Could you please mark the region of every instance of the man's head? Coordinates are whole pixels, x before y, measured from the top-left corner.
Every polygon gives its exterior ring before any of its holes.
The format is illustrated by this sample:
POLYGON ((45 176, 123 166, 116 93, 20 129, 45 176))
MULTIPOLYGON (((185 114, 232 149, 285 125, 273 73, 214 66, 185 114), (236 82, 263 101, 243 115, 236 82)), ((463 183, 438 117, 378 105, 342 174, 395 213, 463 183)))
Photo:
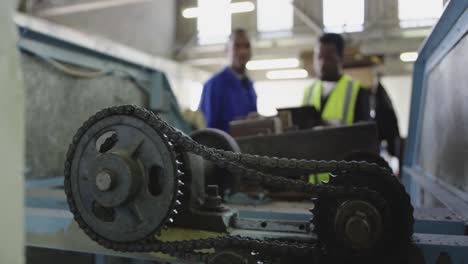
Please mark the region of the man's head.
POLYGON ((229 65, 235 70, 240 72, 244 72, 246 64, 250 60, 251 56, 251 50, 250 41, 247 32, 243 29, 235 29, 231 34, 226 49, 229 61, 229 65))
POLYGON ((342 73, 343 62, 344 46, 344 41, 341 35, 333 33, 325 33, 320 37, 318 46, 315 50, 314 59, 314 69, 318 76, 321 80, 330 81, 337 81, 340 77, 342 73))

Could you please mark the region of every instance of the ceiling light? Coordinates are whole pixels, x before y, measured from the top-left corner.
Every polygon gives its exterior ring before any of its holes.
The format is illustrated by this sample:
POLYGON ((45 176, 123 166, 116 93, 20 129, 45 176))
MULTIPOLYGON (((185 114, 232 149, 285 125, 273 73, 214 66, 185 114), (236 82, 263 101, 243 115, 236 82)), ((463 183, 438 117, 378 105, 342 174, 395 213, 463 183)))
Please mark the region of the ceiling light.
POLYGON ((187 8, 183 10, 182 15, 185 18, 194 18, 198 17, 199 13, 199 9, 197 8, 187 8))
POLYGON ((295 58, 286 58, 284 59, 280 59, 258 60, 253 60, 248 62, 246 66, 248 70, 260 70, 290 68, 295 68, 299 66, 299 60, 295 58))
POLYGON ((302 69, 295 69, 293 70, 283 70, 269 71, 266 73, 266 77, 271 80, 284 79, 297 79, 306 78, 308 77, 308 73, 306 70, 302 69))
MULTIPOLYGON (((231 14, 235 13, 239 13, 250 12, 254 10, 255 10, 255 6, 252 2, 248 1, 243 1, 245 2, 240 2, 230 3, 229 6, 229 11, 231 14)), ((200 11, 198 7, 195 7, 191 8, 187 8, 182 11, 182 16, 185 18, 195 18, 199 16, 200 15, 200 11)))
POLYGON ((255 10, 255 5, 251 2, 245 1, 247 2, 241 2, 231 3, 229 7, 231 13, 237 13, 250 12, 254 10, 255 10))
POLYGON ((404 62, 412 62, 416 61, 417 57, 418 57, 418 53, 416 52, 405 52, 400 54, 400 60, 404 62))

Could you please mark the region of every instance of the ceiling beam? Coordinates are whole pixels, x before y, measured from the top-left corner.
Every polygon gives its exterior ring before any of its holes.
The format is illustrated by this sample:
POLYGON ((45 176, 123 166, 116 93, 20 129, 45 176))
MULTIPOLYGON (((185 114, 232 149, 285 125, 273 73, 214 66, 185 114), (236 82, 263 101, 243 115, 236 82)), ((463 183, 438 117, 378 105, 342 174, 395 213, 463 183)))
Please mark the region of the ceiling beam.
POLYGON ((70 5, 49 8, 38 11, 36 15, 43 17, 53 17, 66 15, 85 12, 93 11, 108 8, 140 3, 144 2, 148 2, 151 0, 102 0, 104 1, 99 1, 82 3, 70 5))
POLYGON ((298 7, 297 3, 291 2, 291 4, 294 10, 295 15, 309 28, 317 35, 321 35, 323 32, 323 31, 319 24, 317 23, 309 16, 298 7))

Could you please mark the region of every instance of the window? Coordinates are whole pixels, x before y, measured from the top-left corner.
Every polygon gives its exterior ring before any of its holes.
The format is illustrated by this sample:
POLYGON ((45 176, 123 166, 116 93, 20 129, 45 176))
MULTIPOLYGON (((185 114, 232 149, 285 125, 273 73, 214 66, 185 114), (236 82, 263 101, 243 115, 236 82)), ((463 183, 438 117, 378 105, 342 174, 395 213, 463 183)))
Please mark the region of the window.
POLYGON ((399 6, 399 10, 398 10, 400 22, 400 26, 405 28, 410 27, 430 26, 434 24, 441 15, 443 10, 443 0, 399 0, 398 2, 399 6))
POLYGON ((199 13, 197 21, 198 38, 199 44, 207 44, 222 43, 226 41, 228 37, 231 32, 231 13, 229 8, 230 0, 198 0, 198 9, 199 13))
POLYGON ((291 3, 292 0, 257 0, 257 30, 260 32, 270 32, 275 31, 290 30, 293 26, 293 7, 291 3))
POLYGON ((325 31, 330 32, 342 33, 343 32, 355 32, 363 30, 364 16, 364 0, 323 0, 323 20, 325 31))

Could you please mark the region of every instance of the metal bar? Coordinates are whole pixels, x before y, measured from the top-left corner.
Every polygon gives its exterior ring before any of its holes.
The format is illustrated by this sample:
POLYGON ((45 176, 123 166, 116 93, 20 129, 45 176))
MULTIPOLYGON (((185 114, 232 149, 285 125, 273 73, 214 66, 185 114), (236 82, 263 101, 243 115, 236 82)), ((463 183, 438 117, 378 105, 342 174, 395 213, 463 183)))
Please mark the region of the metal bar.
POLYGON ((310 17, 304 12, 302 10, 300 7, 298 7, 297 3, 294 3, 294 1, 291 1, 291 4, 294 10, 294 12, 300 20, 316 34, 320 36, 323 32, 322 28, 310 17))
POLYGON ((60 16, 72 14, 77 13, 86 12, 103 9, 121 6, 132 4, 135 4, 143 2, 147 2, 150 0, 109 0, 105 1, 93 2, 82 3, 64 6, 50 8, 39 11, 36 15, 38 16, 47 17, 60 16))
POLYGON ((271 220, 258 219, 248 218, 236 218, 233 222, 233 226, 234 228, 250 230, 262 230, 270 232, 272 231, 276 232, 301 233, 307 233, 309 222, 297 221, 271 220))
POLYGON ((424 256, 425 263, 461 263, 467 263, 468 255, 468 236, 452 236, 446 235, 424 234, 416 234, 412 237, 417 246, 424 256), (450 260, 450 262, 443 262, 441 259, 450 260))
POLYGON ((105 256, 100 254, 96 254, 94 260, 94 264, 105 264, 105 256))
POLYGON ((458 215, 448 209, 444 208, 425 208, 423 209, 416 209, 414 212, 414 216, 416 220, 414 226, 414 232, 417 233, 434 234, 457 235, 464 235, 465 229, 465 224, 462 218, 458 215))
POLYGON ((437 46, 428 59, 426 65, 426 74, 434 68, 447 54, 452 48, 456 46, 456 44, 468 31, 468 9, 465 9, 464 13, 461 15, 445 37, 443 43, 437 46))
POLYGON ((25 185, 26 189, 34 187, 50 187, 63 186, 64 179, 63 176, 58 176, 56 177, 49 177, 42 179, 27 180, 25 185))
MULTIPOLYGON (((296 232, 301 230, 300 225, 308 222, 313 216, 311 213, 306 213, 267 211, 259 210, 257 206, 257 210, 251 210, 243 209, 239 210, 239 216, 235 227, 243 229, 252 229, 254 226, 256 230, 270 230, 269 227, 276 231, 289 230, 296 232)), ((414 232, 417 233, 435 234, 458 235, 463 235, 465 231, 465 223, 462 217, 450 210, 445 208, 415 208, 414 213, 415 222, 414 227, 414 232)))
POLYGON ((230 235, 237 236, 237 235, 245 237, 249 237, 259 239, 291 239, 303 241, 309 241, 317 238, 315 234, 304 234, 298 233, 290 234, 286 232, 268 231, 257 230, 243 229, 234 229, 230 231, 230 235))
POLYGON ((307 221, 313 216, 309 213, 305 213, 305 209, 303 213, 281 212, 277 211, 273 211, 251 210, 247 210, 243 209, 245 210, 239 210, 239 217, 242 218, 258 219, 273 220, 296 221, 302 222, 307 221))
POLYGON ((413 169, 408 168, 404 168, 405 173, 409 176, 424 189, 430 193, 446 206, 462 217, 464 221, 468 221, 468 203, 452 192, 438 183, 433 179, 424 174, 413 169))

